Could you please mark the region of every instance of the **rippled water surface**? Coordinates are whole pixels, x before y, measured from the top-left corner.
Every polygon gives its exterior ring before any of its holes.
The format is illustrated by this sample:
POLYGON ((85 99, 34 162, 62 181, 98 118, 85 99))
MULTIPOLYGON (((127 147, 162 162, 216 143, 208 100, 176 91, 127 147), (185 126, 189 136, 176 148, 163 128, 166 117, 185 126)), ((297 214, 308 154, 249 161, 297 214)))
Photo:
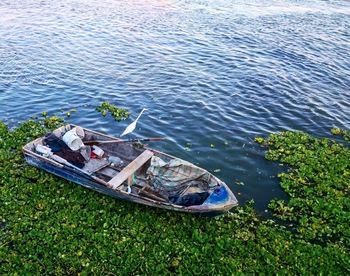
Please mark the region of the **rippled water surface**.
POLYGON ((253 142, 255 136, 287 129, 307 131, 315 135, 326 136, 332 126, 350 128, 350 5, 348 1, 245 1, 217 0, 213 1, 149 0, 100 1, 86 0, 27 1, 1 0, 0 8, 0 119, 12 126, 42 111, 60 115, 73 108, 78 109, 67 121, 118 136, 131 120, 119 123, 108 117, 104 118, 93 109, 105 99, 119 106, 128 108, 132 113, 132 120, 144 106, 150 110, 143 116, 133 137, 166 136, 169 142, 157 142, 153 146, 207 168, 228 183, 241 201, 254 198, 259 210, 264 210, 269 199, 283 194, 274 175, 283 169, 278 165, 265 161, 263 150, 253 142))

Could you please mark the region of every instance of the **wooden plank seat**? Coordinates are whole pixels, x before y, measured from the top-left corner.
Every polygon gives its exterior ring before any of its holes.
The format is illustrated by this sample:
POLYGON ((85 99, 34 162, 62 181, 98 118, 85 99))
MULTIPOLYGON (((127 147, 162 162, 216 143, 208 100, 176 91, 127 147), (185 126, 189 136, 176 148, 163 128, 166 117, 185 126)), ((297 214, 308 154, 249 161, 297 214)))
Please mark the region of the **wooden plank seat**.
POLYGON ((108 182, 111 186, 111 188, 116 189, 125 181, 128 180, 128 185, 131 186, 132 179, 132 175, 148 161, 154 154, 151 150, 146 150, 142 153, 136 158, 131 162, 121 171, 114 177, 108 182))

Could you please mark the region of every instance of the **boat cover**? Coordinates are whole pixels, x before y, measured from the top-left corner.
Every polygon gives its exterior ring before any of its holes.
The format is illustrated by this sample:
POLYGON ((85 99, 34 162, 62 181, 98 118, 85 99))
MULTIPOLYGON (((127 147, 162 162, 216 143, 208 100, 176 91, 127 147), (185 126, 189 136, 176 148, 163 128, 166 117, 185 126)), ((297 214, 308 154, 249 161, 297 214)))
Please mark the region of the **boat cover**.
POLYGON ((151 160, 151 163, 147 171, 151 181, 150 185, 154 187, 154 188, 168 192, 170 194, 178 194, 182 192, 189 187, 197 187, 204 191, 208 191, 209 189, 218 185, 218 180, 214 177, 208 172, 186 161, 179 159, 172 159, 168 162, 166 162, 159 157, 153 156, 151 160))

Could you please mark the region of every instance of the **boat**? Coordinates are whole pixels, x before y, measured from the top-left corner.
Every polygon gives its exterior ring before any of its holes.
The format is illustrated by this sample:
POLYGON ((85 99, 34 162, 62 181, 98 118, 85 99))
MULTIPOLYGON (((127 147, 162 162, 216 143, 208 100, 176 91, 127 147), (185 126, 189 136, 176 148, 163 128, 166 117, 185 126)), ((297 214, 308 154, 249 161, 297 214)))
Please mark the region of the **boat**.
POLYGON ((71 124, 67 124, 42 137, 30 142, 23 147, 23 152, 26 160, 29 164, 82 186, 113 197, 119 199, 175 211, 212 215, 218 215, 226 212, 238 204, 236 197, 225 183, 207 171, 191 163, 181 159, 151 148, 139 142, 131 142, 71 124), (60 147, 56 148, 57 144, 52 144, 52 136, 56 139, 61 147, 65 133, 78 129, 83 133, 81 139, 88 156, 85 155, 83 164, 78 165, 61 154, 60 147))

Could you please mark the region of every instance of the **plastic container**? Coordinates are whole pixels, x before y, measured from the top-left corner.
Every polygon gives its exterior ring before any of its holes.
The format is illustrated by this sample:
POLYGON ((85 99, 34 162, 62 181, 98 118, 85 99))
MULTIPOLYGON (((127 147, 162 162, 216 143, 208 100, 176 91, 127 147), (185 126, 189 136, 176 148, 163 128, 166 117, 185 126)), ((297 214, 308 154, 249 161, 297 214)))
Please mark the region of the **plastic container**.
POLYGON ((103 154, 104 156, 104 151, 100 148, 98 146, 94 145, 92 148, 94 149, 91 151, 99 157, 102 158, 103 154))
POLYGON ((76 128, 71 129, 73 130, 68 131, 63 135, 62 139, 67 145, 71 150, 76 151, 80 149, 84 145, 81 139, 78 135, 76 131, 76 128))
POLYGON ((85 133, 82 127, 78 126, 77 126, 74 128, 76 133, 80 138, 84 138, 85 134, 85 133))
POLYGON ((50 148, 39 144, 37 145, 36 145, 35 149, 37 153, 39 153, 46 157, 47 157, 53 154, 50 148))

